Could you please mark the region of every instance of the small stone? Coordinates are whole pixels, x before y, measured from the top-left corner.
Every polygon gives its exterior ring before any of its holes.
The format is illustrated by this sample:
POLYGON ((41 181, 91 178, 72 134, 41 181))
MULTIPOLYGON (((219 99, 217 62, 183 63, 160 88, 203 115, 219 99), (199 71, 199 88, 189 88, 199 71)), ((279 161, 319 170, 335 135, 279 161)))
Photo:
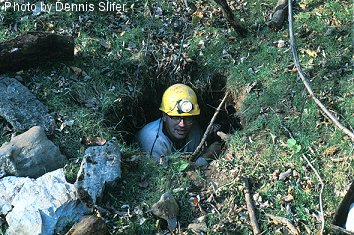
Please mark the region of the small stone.
POLYGON ((105 188, 107 184, 114 186, 115 182, 120 178, 121 174, 121 155, 119 146, 113 141, 108 141, 105 145, 101 146, 96 146, 90 147, 85 150, 85 155, 80 167, 75 185, 78 190, 80 199, 89 205, 96 204, 97 201, 102 198, 105 188))
POLYGON ((283 40, 279 40, 277 44, 278 49, 279 48, 281 48, 285 47, 285 41, 283 40))
POLYGON ((285 180, 291 175, 292 170, 290 169, 289 169, 285 172, 280 173, 279 177, 279 181, 280 180, 284 181, 285 180))
POLYGON ((90 216, 84 216, 79 223, 75 224, 69 231, 66 235, 98 235, 96 234, 103 235, 108 235, 109 233, 108 229, 106 225, 102 219, 97 217, 93 215, 88 215, 90 216))
POLYGON ((153 205, 151 209, 153 214, 167 221, 169 226, 170 231, 173 231, 177 226, 177 219, 179 212, 179 207, 176 201, 172 195, 172 194, 168 192, 163 194, 162 195, 159 201, 153 205))
POLYGON ((251 75, 255 74, 255 70, 252 68, 248 68, 248 73, 251 75))
POLYGON ((284 197, 284 201, 286 202, 290 202, 293 201, 294 197, 290 194, 288 194, 288 195, 284 197))
POLYGON ((58 147, 53 144, 50 140, 48 140, 43 128, 39 126, 35 126, 23 134, 13 137, 11 141, 3 144, 0 148, 0 178, 8 175, 21 176, 26 176, 36 178, 46 173, 63 167, 66 163, 66 159, 60 152, 58 147))
POLYGON ((188 225, 188 229, 192 230, 198 233, 199 232, 206 232, 208 228, 207 227, 206 223, 204 222, 200 222, 202 223, 193 223, 188 225))

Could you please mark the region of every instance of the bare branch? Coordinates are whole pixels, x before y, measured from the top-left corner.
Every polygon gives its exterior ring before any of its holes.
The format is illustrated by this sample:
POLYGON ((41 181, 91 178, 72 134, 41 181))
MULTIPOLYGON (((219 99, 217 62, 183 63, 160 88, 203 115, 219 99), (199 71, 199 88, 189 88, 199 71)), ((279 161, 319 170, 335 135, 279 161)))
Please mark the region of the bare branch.
POLYGON ((289 229, 292 234, 296 235, 300 234, 299 233, 296 227, 287 219, 283 217, 275 216, 271 214, 266 214, 266 216, 278 223, 280 223, 284 225, 289 229))
POLYGON ((217 108, 206 130, 203 136, 201 141, 193 153, 191 154, 190 159, 192 161, 194 161, 198 156, 202 149, 202 147, 204 144, 211 130, 211 128, 221 108, 227 97, 229 93, 227 91, 223 99, 217 108))
POLYGON ((252 201, 252 198, 250 192, 248 180, 249 179, 245 178, 243 179, 245 188, 244 191, 247 208, 250 219, 251 224, 253 231, 254 234, 260 234, 261 232, 258 225, 256 216, 252 201))
POLYGON ((241 21, 236 18, 233 13, 232 10, 228 4, 226 0, 214 0, 216 3, 220 5, 225 16, 230 25, 234 28, 236 32, 240 34, 241 36, 245 36, 246 32, 247 34, 247 29, 242 25, 241 21))
POLYGON ((310 96, 314 101, 326 115, 336 126, 346 134, 354 141, 354 133, 352 132, 344 126, 338 121, 336 117, 334 117, 330 111, 322 104, 320 100, 318 100, 313 91, 307 80, 307 79, 303 72, 297 55, 295 41, 293 30, 293 25, 292 4, 292 0, 288 0, 288 11, 289 29, 290 43, 294 60, 295 65, 298 73, 308 92, 310 96))
POLYGON ((320 234, 323 234, 324 230, 324 215, 323 211, 322 196, 323 191, 324 187, 324 184, 318 172, 317 171, 308 159, 303 153, 302 156, 308 164, 310 167, 315 173, 321 185, 321 187, 319 197, 320 210, 321 216, 321 229, 320 234))

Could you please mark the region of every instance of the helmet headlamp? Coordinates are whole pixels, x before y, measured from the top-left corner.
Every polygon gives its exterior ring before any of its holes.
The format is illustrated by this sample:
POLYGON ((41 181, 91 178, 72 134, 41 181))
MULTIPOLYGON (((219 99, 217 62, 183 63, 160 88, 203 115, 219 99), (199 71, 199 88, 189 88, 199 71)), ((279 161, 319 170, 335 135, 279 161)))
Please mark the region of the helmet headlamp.
POLYGON ((191 101, 186 99, 183 99, 177 102, 177 104, 178 112, 181 113, 186 113, 190 112, 193 108, 193 105, 191 101))

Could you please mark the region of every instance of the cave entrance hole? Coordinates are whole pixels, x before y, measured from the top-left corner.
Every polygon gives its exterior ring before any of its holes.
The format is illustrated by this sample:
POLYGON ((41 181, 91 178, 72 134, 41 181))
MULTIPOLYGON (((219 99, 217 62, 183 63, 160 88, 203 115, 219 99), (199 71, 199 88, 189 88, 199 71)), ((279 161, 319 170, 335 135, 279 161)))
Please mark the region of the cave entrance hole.
MULTIPOLYGON (((159 109, 163 93, 168 87, 179 82, 170 83, 166 84, 158 81, 154 81, 148 80, 142 86, 138 96, 137 96, 132 100, 127 99, 123 101, 125 104, 125 110, 120 110, 121 115, 124 115, 117 124, 118 117, 109 117, 109 125, 114 126, 117 131, 121 133, 121 136, 125 143, 130 144, 135 141, 135 134, 145 125, 161 117, 162 113, 159 109), (115 122, 111 120, 117 120, 115 122)), ((197 119, 202 129, 205 131, 210 121, 226 92, 226 77, 220 74, 215 74, 207 84, 205 83, 196 82, 184 83, 192 88, 196 92, 201 112, 197 119)), ((229 96, 219 113, 215 122, 221 125, 221 130, 226 133, 229 133, 242 128, 238 114, 237 106, 232 97, 229 96)))

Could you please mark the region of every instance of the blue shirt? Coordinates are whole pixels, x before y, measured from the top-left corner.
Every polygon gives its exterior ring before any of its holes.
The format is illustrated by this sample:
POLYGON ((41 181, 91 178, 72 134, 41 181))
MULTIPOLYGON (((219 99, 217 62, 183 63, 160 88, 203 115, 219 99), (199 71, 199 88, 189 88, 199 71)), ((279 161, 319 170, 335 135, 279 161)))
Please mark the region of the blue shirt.
POLYGON ((198 124, 194 124, 189 134, 186 139, 186 144, 180 149, 176 149, 173 144, 173 142, 162 132, 163 126, 163 122, 161 118, 147 124, 138 132, 137 137, 140 146, 147 154, 152 156, 155 160, 159 160, 161 156, 167 156, 175 152, 192 152, 196 149, 202 138, 202 132, 200 127, 198 124))

